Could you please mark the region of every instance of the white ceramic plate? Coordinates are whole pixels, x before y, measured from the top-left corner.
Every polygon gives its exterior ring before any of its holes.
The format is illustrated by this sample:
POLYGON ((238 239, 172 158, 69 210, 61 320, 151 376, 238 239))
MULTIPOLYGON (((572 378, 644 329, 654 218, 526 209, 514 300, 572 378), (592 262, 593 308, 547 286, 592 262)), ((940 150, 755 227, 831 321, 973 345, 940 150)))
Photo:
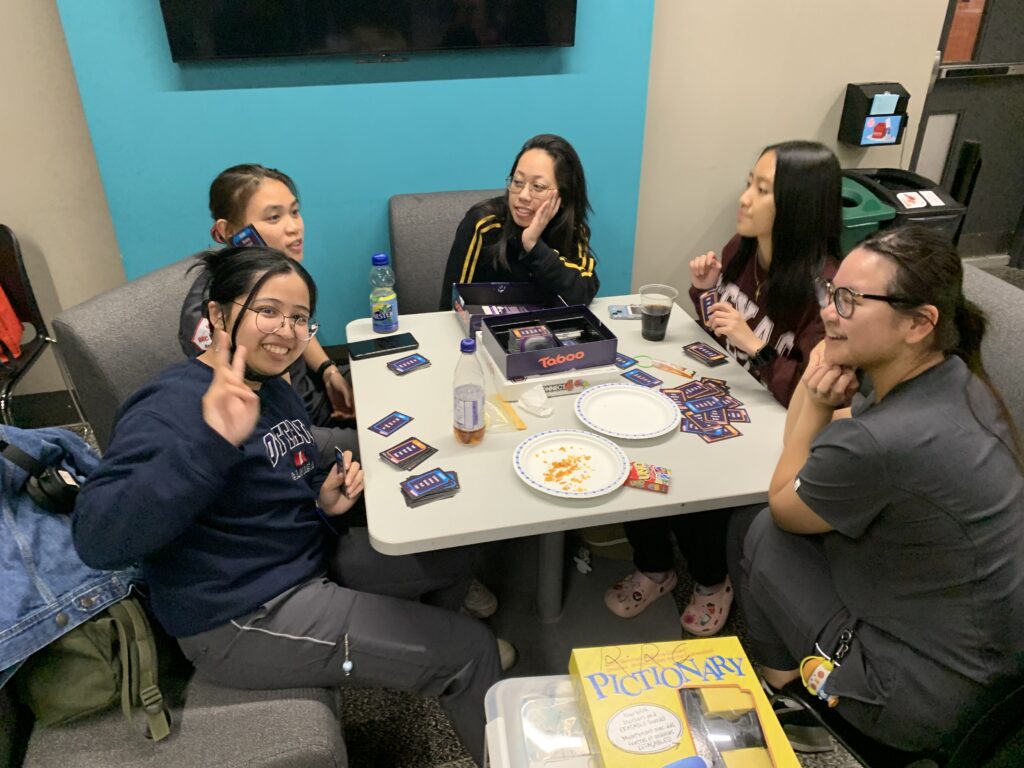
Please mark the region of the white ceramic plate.
POLYGON ((679 408, 666 396, 655 390, 633 384, 619 383, 592 386, 579 395, 575 402, 575 413, 584 425, 600 433, 614 437, 628 439, 643 439, 661 436, 679 428, 680 418, 679 408))
POLYGON ((605 438, 580 430, 557 429, 538 433, 527 438, 517 446, 513 456, 513 466, 518 476, 529 486, 544 493, 564 498, 591 498, 607 494, 622 486, 628 476, 630 463, 619 447, 605 438))

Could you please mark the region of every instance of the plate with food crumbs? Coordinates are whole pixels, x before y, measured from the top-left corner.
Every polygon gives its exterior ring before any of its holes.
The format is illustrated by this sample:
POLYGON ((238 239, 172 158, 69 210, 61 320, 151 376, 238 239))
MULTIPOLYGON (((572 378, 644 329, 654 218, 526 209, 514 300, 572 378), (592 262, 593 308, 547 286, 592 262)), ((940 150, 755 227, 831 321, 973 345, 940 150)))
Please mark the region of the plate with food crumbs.
POLYGON ((518 476, 528 485, 544 493, 565 498, 591 498, 610 493, 623 485, 629 473, 630 464, 622 450, 606 438, 581 430, 559 429, 541 432, 528 437, 517 446, 513 456, 513 466, 518 476))

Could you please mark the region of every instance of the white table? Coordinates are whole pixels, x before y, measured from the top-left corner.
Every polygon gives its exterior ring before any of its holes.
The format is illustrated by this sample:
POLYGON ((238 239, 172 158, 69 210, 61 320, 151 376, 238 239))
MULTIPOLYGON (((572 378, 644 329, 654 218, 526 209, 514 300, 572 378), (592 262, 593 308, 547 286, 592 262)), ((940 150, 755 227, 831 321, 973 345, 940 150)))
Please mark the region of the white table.
MULTIPOLYGON (((400 354, 352 362, 352 374, 359 425, 359 443, 366 474, 366 503, 370 542, 381 553, 397 555, 548 533, 541 540, 538 610, 543 619, 555 620, 561 609, 563 531, 596 525, 755 503, 766 500, 770 478, 780 452, 786 410, 735 361, 711 369, 682 354, 681 345, 697 340, 710 341, 708 336, 678 305, 673 310, 664 342, 643 341, 640 320, 608 320, 608 304, 637 303, 637 295, 597 298, 590 308, 618 337, 618 351, 632 357, 644 353, 729 382, 731 393, 747 407, 752 423, 738 425, 744 436, 707 445, 696 435, 676 431, 659 438, 639 441, 614 439, 629 459, 671 468, 672 488, 665 494, 624 487, 602 497, 586 500, 560 499, 533 490, 518 478, 511 463, 515 447, 529 435, 552 428, 584 428, 573 412, 574 395, 550 398, 555 413, 547 418, 536 417, 515 406, 528 429, 509 433, 488 433, 481 445, 463 446, 452 433, 452 380, 463 332, 454 312, 401 316, 400 331, 413 333, 432 366, 398 377, 384 365, 400 354), (414 435, 439 450, 414 471, 419 472, 438 466, 458 472, 462 489, 454 497, 411 509, 405 505, 398 483, 408 476, 377 457, 382 450, 414 435), (366 428, 396 409, 414 418, 412 422, 387 438, 366 428)), ((348 323, 348 341, 374 337, 369 318, 348 323)), ((685 383, 688 379, 653 368, 644 369, 670 386, 685 383)))

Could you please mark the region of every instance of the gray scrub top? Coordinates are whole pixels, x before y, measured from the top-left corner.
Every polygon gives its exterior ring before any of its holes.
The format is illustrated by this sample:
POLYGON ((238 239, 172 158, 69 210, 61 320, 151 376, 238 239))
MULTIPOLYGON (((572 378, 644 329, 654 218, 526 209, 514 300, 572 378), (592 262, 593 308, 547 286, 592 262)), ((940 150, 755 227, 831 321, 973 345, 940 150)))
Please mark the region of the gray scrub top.
POLYGON ((909 705, 917 696, 955 708, 955 699, 972 696, 972 689, 1021 673, 1024 656, 1024 481, 1010 451, 1011 439, 990 392, 957 356, 896 387, 878 404, 872 397, 854 399, 853 418, 836 421, 820 432, 798 477, 797 493, 805 503, 835 529, 822 537, 835 589, 859 627, 856 631, 862 645, 855 669, 842 669, 836 680, 845 688, 883 701, 900 692, 907 695, 909 705))

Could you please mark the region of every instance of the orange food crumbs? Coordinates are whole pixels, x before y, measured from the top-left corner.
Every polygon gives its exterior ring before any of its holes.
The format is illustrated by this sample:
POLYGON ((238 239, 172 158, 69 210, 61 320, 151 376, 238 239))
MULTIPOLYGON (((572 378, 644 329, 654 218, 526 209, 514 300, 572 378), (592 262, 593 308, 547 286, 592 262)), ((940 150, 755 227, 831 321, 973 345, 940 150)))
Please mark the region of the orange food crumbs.
POLYGON ((563 458, 548 462, 548 467, 544 475, 544 481, 558 485, 563 491, 577 491, 582 490, 584 482, 591 478, 591 469, 587 462, 591 459, 591 455, 579 455, 571 453, 563 458))

